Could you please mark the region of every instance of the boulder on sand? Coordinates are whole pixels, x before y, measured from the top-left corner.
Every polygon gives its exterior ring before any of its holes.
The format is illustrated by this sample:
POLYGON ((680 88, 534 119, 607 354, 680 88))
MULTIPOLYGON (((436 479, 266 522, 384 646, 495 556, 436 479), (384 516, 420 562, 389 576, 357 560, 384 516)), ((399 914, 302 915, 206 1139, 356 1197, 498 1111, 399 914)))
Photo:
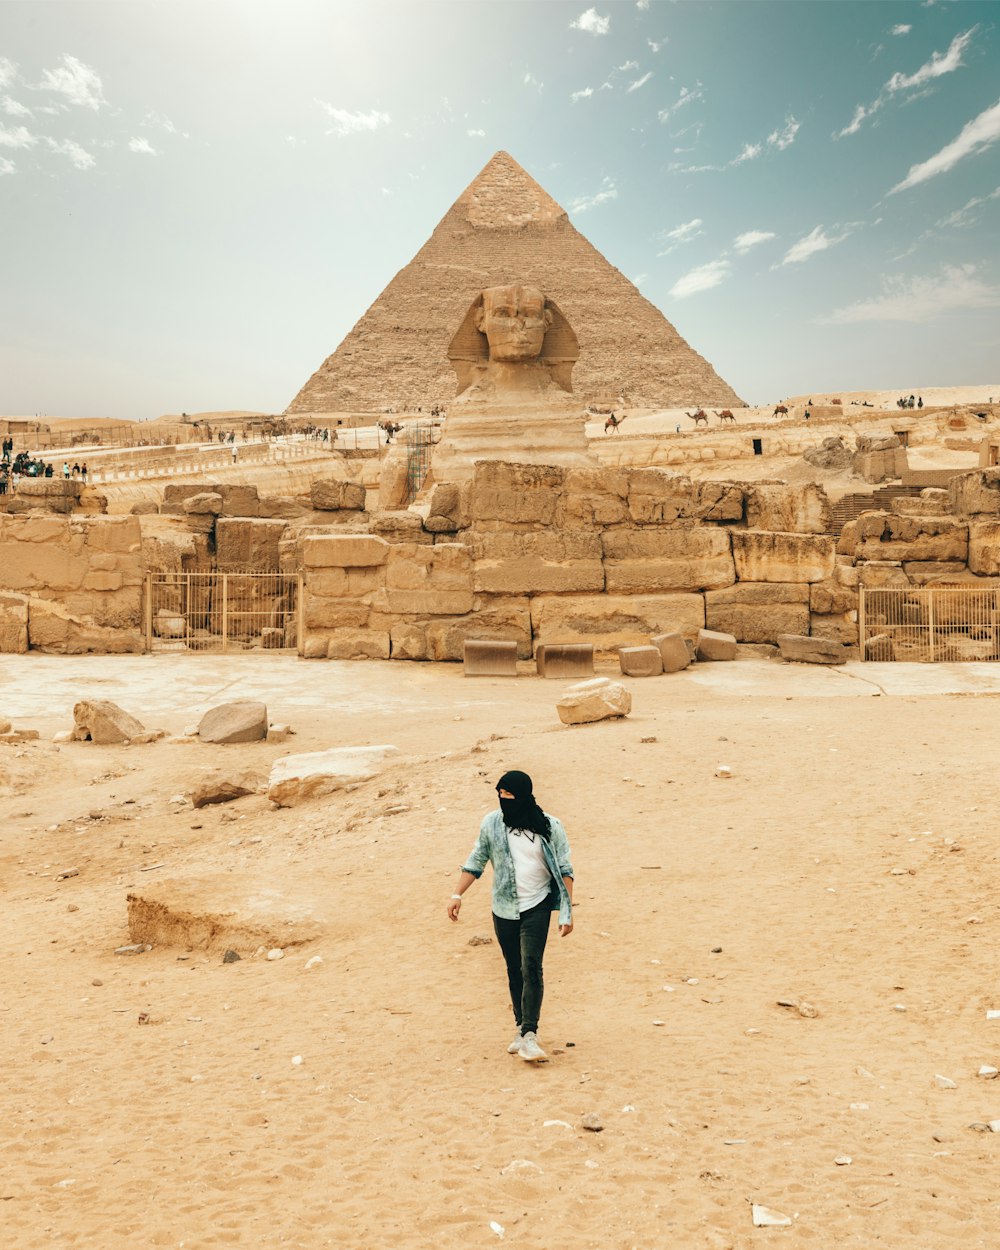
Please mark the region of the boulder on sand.
POLYGON ((194 808, 198 809, 209 805, 228 802, 246 795, 255 793, 262 788, 262 782, 260 777, 250 772, 228 773, 219 773, 201 780, 189 793, 194 808))
POLYGON ((254 701, 234 701, 211 709, 202 717, 197 730, 198 736, 202 741, 217 744, 236 744, 264 740, 268 731, 268 712, 265 703, 254 701))
POLYGON ((81 700, 74 705, 74 728, 72 732, 73 740, 88 741, 101 745, 124 743, 145 733, 144 725, 110 700, 81 700))
POLYGON ((561 722, 568 725, 596 722, 603 719, 627 716, 631 709, 631 695, 621 683, 601 677, 571 685, 557 702, 556 706, 561 722))
POLYGON ((288 807, 374 778, 400 753, 396 747, 388 745, 339 748, 284 757, 274 763, 269 777, 267 797, 281 807, 288 807))

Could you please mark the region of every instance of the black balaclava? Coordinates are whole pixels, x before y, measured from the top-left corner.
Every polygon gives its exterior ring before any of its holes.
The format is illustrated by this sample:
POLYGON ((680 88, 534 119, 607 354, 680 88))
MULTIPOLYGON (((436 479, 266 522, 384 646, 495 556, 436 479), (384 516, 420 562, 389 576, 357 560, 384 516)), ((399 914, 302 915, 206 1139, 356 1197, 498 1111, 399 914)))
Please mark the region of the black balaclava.
POLYGON ((497 791, 506 790, 514 795, 514 799, 498 798, 506 826, 510 829, 524 829, 532 831, 547 839, 550 835, 549 822, 533 795, 531 778, 525 772, 515 770, 505 773, 499 780, 496 787, 497 791))

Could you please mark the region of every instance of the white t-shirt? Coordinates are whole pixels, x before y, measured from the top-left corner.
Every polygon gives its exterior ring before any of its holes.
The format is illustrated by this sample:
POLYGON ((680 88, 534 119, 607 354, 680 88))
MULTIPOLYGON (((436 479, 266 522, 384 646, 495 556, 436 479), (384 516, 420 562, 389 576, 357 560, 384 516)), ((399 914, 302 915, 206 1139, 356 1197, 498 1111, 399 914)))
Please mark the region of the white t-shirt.
POLYGON ((552 879, 543 854, 541 836, 533 831, 508 829, 508 841, 513 861, 519 909, 522 913, 541 903, 549 895, 552 879))

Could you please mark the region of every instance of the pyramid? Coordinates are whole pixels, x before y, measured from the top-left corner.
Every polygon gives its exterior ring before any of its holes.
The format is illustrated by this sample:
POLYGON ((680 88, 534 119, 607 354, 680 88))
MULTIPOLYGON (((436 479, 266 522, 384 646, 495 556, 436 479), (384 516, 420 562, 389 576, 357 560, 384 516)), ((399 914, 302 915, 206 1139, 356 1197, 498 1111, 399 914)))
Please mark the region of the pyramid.
POLYGON ((580 355, 573 372, 573 390, 583 403, 601 403, 623 394, 629 406, 673 407, 743 404, 734 391, 618 269, 611 265, 572 225, 565 210, 506 152, 497 152, 449 210, 417 255, 395 276, 338 347, 303 386, 286 411, 295 414, 423 408, 449 401, 457 392, 456 376, 447 356, 449 344, 475 296, 484 288, 515 283, 537 286, 558 304, 578 338, 580 355))

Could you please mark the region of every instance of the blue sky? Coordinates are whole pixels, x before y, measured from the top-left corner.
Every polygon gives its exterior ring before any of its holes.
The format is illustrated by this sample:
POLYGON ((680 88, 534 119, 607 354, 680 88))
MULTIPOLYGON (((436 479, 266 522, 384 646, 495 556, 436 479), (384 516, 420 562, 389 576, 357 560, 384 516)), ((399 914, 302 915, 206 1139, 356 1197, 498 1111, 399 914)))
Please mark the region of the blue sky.
POLYGON ((647 2, 384 0, 0 1, 0 413, 146 418, 169 412, 243 407, 279 412, 431 232, 445 211, 496 150, 506 149, 570 212, 573 221, 748 401, 807 391, 994 383, 1000 375, 1000 8, 993 2, 647 2))

